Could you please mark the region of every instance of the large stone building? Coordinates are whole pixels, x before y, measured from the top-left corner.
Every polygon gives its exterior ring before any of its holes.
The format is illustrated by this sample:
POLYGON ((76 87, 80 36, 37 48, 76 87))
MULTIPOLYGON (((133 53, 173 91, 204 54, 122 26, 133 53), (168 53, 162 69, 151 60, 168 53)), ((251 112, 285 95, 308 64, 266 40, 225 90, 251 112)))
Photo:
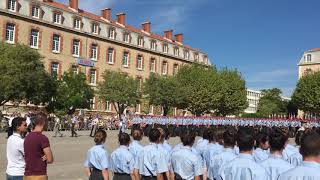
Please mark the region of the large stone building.
MULTIPOLYGON (((44 56, 43 62, 49 73, 58 78, 61 78, 62 73, 71 69, 76 72, 83 71, 87 76, 88 83, 94 87, 101 78, 102 73, 107 70, 123 71, 134 77, 141 79, 141 83, 152 72, 165 75, 174 75, 178 70, 181 65, 195 62, 209 65, 208 55, 205 53, 184 44, 183 39, 183 34, 173 34, 172 30, 164 31, 164 35, 159 35, 152 32, 150 22, 141 23, 141 28, 136 28, 127 24, 125 13, 118 13, 115 20, 111 18, 111 9, 107 8, 101 10, 101 15, 93 14, 78 8, 78 0, 73 0, 67 5, 56 2, 53 0, 0 0, 0 23, 1 31, 0 41, 4 41, 11 44, 20 43, 28 45, 32 48, 38 50, 40 54, 44 56)), ((102 102, 94 97, 92 104, 92 109, 102 111, 113 111, 113 107, 107 102, 102 102)), ((139 104, 136 111, 142 111, 139 104)))
POLYGON ((320 48, 314 48, 316 49, 312 49, 305 52, 304 53, 302 57, 299 62, 298 66, 299 70, 299 78, 300 78, 305 75, 316 71, 319 71, 320 67, 320 48))

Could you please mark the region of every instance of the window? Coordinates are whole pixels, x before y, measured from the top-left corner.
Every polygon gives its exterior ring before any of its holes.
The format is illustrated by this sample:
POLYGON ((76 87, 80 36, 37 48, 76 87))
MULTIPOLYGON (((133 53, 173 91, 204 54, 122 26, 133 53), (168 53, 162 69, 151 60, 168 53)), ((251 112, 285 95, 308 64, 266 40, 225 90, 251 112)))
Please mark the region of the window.
POLYGON ((34 29, 31 30, 30 41, 30 47, 33 48, 38 48, 39 31, 34 29))
POLYGON ((7 6, 8 10, 12 11, 16 11, 16 4, 17 4, 16 0, 8 0, 8 8, 7 6))
POLYGON ((106 111, 112 111, 112 105, 108 100, 106 103, 106 111))
POLYGON ((57 24, 61 24, 61 21, 62 17, 60 13, 56 12, 53 14, 53 22, 57 24))
POLYGON ((40 17, 40 8, 37 6, 32 6, 31 14, 33 16, 31 17, 38 18, 40 17))
POLYGON ((194 54, 194 59, 195 61, 199 61, 199 54, 197 53, 194 54))
POLYGON ((150 63, 150 72, 155 72, 156 70, 156 60, 153 58, 151 58, 150 63))
POLYGON ((95 23, 93 23, 92 26, 92 33, 95 34, 99 34, 99 25, 95 23))
POLYGON ((79 73, 78 70, 78 66, 76 65, 72 65, 71 69, 73 73, 74 74, 78 74, 79 73))
POLYGON ((137 69, 142 70, 143 68, 143 56, 142 55, 138 55, 137 58, 137 69))
POLYGON ((156 50, 156 41, 152 40, 154 41, 151 41, 151 48, 152 50, 156 50))
POLYGON ((167 71, 168 65, 166 61, 165 60, 162 64, 162 74, 165 75, 167 74, 167 71))
POLYGON ((114 49, 113 48, 109 48, 108 51, 108 60, 107 60, 109 64, 113 64, 114 62, 114 49))
POLYGON ((15 25, 10 23, 8 23, 6 29, 6 42, 10 43, 14 43, 15 37, 14 38, 15 34, 15 25))
POLYGON ((57 53, 60 52, 60 36, 58 35, 53 35, 52 47, 52 51, 57 53))
POLYGON ((311 54, 307 54, 306 58, 306 62, 311 62, 311 54))
POLYGON ((76 18, 74 20, 74 24, 73 24, 75 29, 80 30, 81 28, 81 20, 76 18))
POLYGON ((55 78, 56 80, 58 78, 59 68, 59 63, 54 62, 54 63, 51 64, 51 76, 55 78))
POLYGON ((129 52, 124 52, 123 56, 123 60, 122 65, 126 67, 130 66, 129 65, 129 52))
POLYGON ((80 41, 78 40, 73 40, 73 47, 72 52, 73 56, 79 57, 80 55, 80 41))
POLYGON ((173 75, 176 75, 178 72, 178 64, 174 64, 173 69, 173 75))
POLYGON ((96 70, 92 69, 90 71, 90 84, 95 85, 96 83, 96 70))
POLYGON ((312 74, 312 70, 309 68, 308 68, 304 71, 304 75, 308 75, 312 74))
POLYGON ((97 60, 97 58, 98 46, 96 44, 92 44, 91 49, 91 59, 93 60, 97 60))
POLYGON ((175 56, 179 56, 179 49, 180 48, 176 47, 174 49, 174 54, 175 56))
POLYGON ((163 51, 164 53, 168 53, 168 44, 164 44, 163 47, 163 51))
POLYGON ((184 57, 185 59, 189 59, 189 55, 190 57, 189 52, 190 51, 185 50, 184 53, 184 57))
POLYGON ((143 37, 138 37, 138 46, 143 47, 144 45, 144 41, 143 37))
POLYGON ((128 33, 124 33, 124 35, 123 39, 124 37, 123 41, 127 43, 131 42, 130 41, 130 34, 128 33))
POLYGON ((95 96, 94 98, 89 100, 90 105, 90 109, 95 109, 95 96))
POLYGON ((108 37, 112 39, 115 39, 115 29, 114 28, 110 28, 109 31, 108 37))

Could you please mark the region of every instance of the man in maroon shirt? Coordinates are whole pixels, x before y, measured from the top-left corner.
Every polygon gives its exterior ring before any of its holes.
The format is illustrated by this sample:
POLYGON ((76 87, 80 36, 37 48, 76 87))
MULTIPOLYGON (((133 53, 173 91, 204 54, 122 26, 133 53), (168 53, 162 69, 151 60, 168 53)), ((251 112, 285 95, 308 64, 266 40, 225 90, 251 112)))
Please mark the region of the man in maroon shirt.
POLYGON ((53 163, 53 157, 52 152, 50 148, 50 144, 48 138, 44 135, 42 134, 45 124, 47 120, 47 116, 43 113, 39 113, 35 118, 34 120, 34 124, 32 132, 29 133, 26 137, 24 142, 25 160, 26 164, 24 180, 46 180, 48 179, 47 174, 47 164, 53 163))

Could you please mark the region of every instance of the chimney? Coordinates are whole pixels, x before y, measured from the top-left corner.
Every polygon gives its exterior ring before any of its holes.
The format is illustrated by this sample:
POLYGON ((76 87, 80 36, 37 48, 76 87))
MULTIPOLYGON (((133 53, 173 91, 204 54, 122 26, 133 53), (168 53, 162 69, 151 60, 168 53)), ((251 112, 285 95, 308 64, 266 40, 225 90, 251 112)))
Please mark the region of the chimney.
POLYGON ((164 37, 168 39, 172 40, 173 30, 168 30, 164 31, 164 37))
POLYGON ((78 10, 78 0, 69 0, 69 7, 73 9, 78 10))
POLYGON ((105 19, 109 21, 111 21, 111 9, 110 8, 106 8, 102 10, 101 11, 101 16, 105 19))
POLYGON ((126 14, 124 13, 120 13, 116 15, 117 17, 117 23, 122 24, 120 25, 125 25, 125 20, 126 14))
POLYGON ((146 22, 142 23, 142 30, 146 32, 151 33, 151 22, 146 22))
POLYGON ((181 32, 180 34, 176 34, 175 37, 176 42, 183 43, 183 35, 181 32))

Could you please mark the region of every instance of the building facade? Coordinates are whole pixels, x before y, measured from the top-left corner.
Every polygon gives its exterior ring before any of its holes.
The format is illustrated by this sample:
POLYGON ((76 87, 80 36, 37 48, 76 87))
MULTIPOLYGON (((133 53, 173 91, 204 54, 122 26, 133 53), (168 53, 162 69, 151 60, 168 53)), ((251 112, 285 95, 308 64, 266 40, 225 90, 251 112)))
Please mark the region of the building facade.
MULTIPOLYGON (((245 110, 244 112, 247 113, 257 113, 258 104, 260 99, 263 95, 264 94, 260 91, 249 89, 247 89, 247 98, 248 106, 245 110)), ((289 101, 292 99, 288 97, 281 96, 281 99, 284 101, 289 101)))
POLYGON ((305 52, 304 53, 300 60, 298 64, 299 75, 299 79, 300 78, 305 75, 314 72, 319 71, 320 67, 320 48, 314 48, 316 49, 312 49, 305 52))
MULTIPOLYGON (((59 79, 64 72, 70 70, 77 72, 82 72, 86 74, 88 83, 94 88, 101 79, 102 73, 106 70, 110 70, 126 72, 131 76, 140 79, 140 82, 149 77, 150 73, 156 73, 164 75, 172 75, 176 74, 181 66, 185 64, 195 63, 210 64, 207 54, 184 44, 183 39, 183 34, 173 34, 173 30, 166 30, 163 35, 154 34, 151 30, 151 22, 146 22, 141 24, 141 28, 137 28, 126 24, 126 13, 118 13, 115 20, 111 18, 111 9, 107 8, 101 10, 101 15, 97 15, 90 13, 78 8, 78 0, 70 0, 68 5, 63 4, 50 0, 1 0, 0 5, 0 22, 1 32, 0 41, 4 41, 10 44, 14 44, 19 43, 27 45, 36 50, 44 57, 43 62, 48 72, 59 79)), ((114 109, 110 103, 101 101, 96 98, 92 99, 92 109, 102 111, 113 111, 114 109)), ((136 107, 137 112, 141 112, 141 104, 136 107)))

